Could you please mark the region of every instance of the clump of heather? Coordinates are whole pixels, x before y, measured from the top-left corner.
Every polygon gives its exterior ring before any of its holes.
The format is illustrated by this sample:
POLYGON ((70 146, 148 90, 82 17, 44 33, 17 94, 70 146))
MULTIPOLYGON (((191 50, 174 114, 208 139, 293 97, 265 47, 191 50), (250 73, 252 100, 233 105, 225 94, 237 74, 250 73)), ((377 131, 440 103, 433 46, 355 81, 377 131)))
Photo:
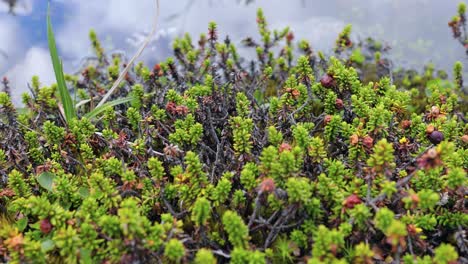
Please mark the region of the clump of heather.
POLYGON ((36 76, 31 81, 31 94, 23 94, 24 110, 19 111, 12 105, 7 78, 3 82, 4 90, 0 95, 0 262, 13 263, 347 263, 464 263, 468 252, 465 229, 468 224, 466 210, 468 139, 461 62, 454 63, 454 81, 429 64, 423 71, 395 70, 386 55, 388 47, 370 38, 361 42, 352 41, 351 26, 347 26, 337 38, 334 54, 329 56, 317 51, 305 40, 295 41, 292 29, 272 30, 260 9, 256 19, 260 36, 246 38, 243 45, 256 51, 256 58, 249 60, 239 55, 238 48, 212 23, 196 41, 189 34, 173 41, 173 57, 150 67, 140 64, 133 67, 109 101, 131 96, 131 102, 109 105, 99 113, 87 118, 127 64, 122 57, 104 51, 95 32, 89 34, 97 62, 85 67, 80 74, 64 76, 69 88, 75 91, 77 118, 67 121, 60 115, 62 106, 56 85, 43 86, 36 76))

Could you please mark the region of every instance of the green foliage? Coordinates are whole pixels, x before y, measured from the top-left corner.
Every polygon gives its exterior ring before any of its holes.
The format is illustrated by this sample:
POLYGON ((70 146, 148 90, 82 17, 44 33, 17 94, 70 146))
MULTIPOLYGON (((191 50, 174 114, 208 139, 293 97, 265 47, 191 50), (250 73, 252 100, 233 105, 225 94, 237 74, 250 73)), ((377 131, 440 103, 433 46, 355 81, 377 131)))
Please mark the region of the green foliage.
POLYGON ((353 50, 353 51, 349 59, 353 62, 359 65, 363 64, 365 60, 365 58, 363 54, 362 53, 361 49, 358 48, 358 49, 353 50))
POLYGON ((64 138, 65 134, 65 130, 63 127, 59 127, 55 125, 51 122, 50 121, 46 121, 43 126, 43 130, 47 140, 48 140, 50 144, 57 144, 61 143, 64 138))
POLYGON ((197 226, 201 226, 205 224, 208 219, 210 218, 211 210, 211 205, 209 201, 205 198, 203 197, 199 197, 195 202, 192 210, 192 214, 191 218, 193 222, 194 221, 197 226))
POLYGON ((308 56, 301 56, 298 58, 297 65, 297 70, 299 74, 299 78, 302 80, 307 80, 311 82, 315 81, 314 80, 312 73, 312 68, 310 67, 310 63, 308 58, 306 57, 308 56))
POLYGON ((335 255, 340 252, 343 248, 345 244, 345 238, 346 234, 340 230, 334 229, 331 230, 322 225, 320 225, 315 233, 313 237, 314 243, 312 247, 312 256, 315 258, 319 258, 326 259, 329 261, 335 259, 335 255))
POLYGON ((318 163, 322 161, 327 157, 327 153, 325 149, 325 145, 322 139, 318 137, 315 137, 311 138, 310 143, 308 149, 309 156, 313 159, 313 161, 318 163))
POLYGON ((366 263, 370 261, 372 261, 372 257, 374 256, 374 252, 370 249, 369 244, 362 242, 355 246, 355 251, 354 249, 353 255, 355 263, 366 263))
POLYGON ((382 173, 388 170, 392 170, 395 165, 394 164, 393 147, 391 143, 388 143, 386 139, 382 139, 381 141, 377 142, 377 143, 374 147, 374 152, 368 160, 367 162, 368 166, 372 167, 377 173, 382 173))
POLYGON ((308 146, 310 142, 310 140, 308 128, 311 128, 307 125, 309 124, 298 124, 297 126, 293 128, 293 135, 297 145, 303 149, 307 149, 308 146))
POLYGON ((263 253, 259 251, 250 251, 240 248, 234 248, 231 255, 231 262, 229 263, 238 264, 246 264, 244 263, 253 264, 264 264, 266 263, 264 253, 263 253))
POLYGON ((37 178, 38 183, 44 188, 48 190, 48 191, 52 191, 53 185, 53 181, 55 177, 55 175, 49 172, 42 172, 37 178))
MULTIPOLYGON (((0 262, 13 263, 302 263, 371 263, 380 261, 414 263, 451 263, 463 261, 463 227, 468 225, 465 205, 468 131, 467 125, 462 63, 455 63, 453 80, 430 64, 421 71, 409 69, 391 70, 385 46, 369 38, 353 44, 350 25, 337 37, 334 58, 314 50, 308 41, 294 42, 293 32, 288 28, 278 30, 270 29, 263 13, 260 9, 256 15, 260 38, 246 38, 243 43, 257 52, 257 58, 247 60, 240 55, 235 44, 220 34, 215 23, 209 23, 208 32, 197 41, 186 35, 173 42, 174 56, 149 68, 140 63, 127 72, 108 102, 97 107, 127 62, 123 56, 105 52, 94 31, 90 32, 91 43, 99 62, 84 66, 78 75, 64 75, 55 50, 51 49, 58 75, 57 84, 43 87, 36 76, 31 79, 32 94, 23 94, 24 109, 15 109, 8 88, 0 95, 0 262), (63 94, 73 90, 78 101, 71 106, 75 117, 68 118, 63 94)), ((451 25, 462 28, 460 13, 451 25)))
POLYGON ((257 186, 258 169, 255 163, 247 163, 243 168, 240 175, 240 181, 246 190, 250 191, 251 190, 257 186))
POLYGON ((434 262, 439 264, 444 264, 456 261, 458 258, 458 254, 456 250, 455 250, 453 246, 447 244, 443 244, 436 248, 435 251, 434 258, 434 262))
POLYGON ((462 74, 463 70, 463 64, 459 61, 458 61, 454 64, 453 73, 454 77, 454 81, 457 86, 458 89, 462 89, 463 87, 463 78, 462 74))
POLYGON ((140 122, 140 121, 142 118, 140 114, 136 108, 130 107, 127 111, 127 116, 130 123, 132 125, 133 129, 137 130, 139 128, 140 122))
POLYGON ((239 117, 245 118, 249 115, 250 109, 249 110, 250 103, 247 97, 244 93, 237 93, 236 98, 236 107, 237 113, 239 117))
POLYGON ((458 15, 461 16, 465 15, 466 11, 467 8, 465 3, 461 2, 460 2, 458 6, 458 15))
POLYGON ((339 35, 337 41, 336 39, 335 52, 337 52, 338 53, 344 50, 345 48, 350 46, 351 45, 350 36, 352 28, 352 26, 353 25, 349 24, 347 25, 346 25, 342 32, 339 35))
POLYGON ((196 264, 217 264, 216 259, 210 251, 206 249, 200 249, 196 254, 194 262, 196 264))
POLYGON ((192 114, 188 114, 184 120, 177 120, 175 123, 175 133, 170 134, 169 138, 173 143, 182 145, 187 144, 196 144, 200 139, 203 132, 203 128, 201 124, 196 122, 192 114))
POLYGON ((234 150, 239 154, 250 154, 252 147, 252 143, 250 139, 251 135, 251 131, 253 128, 253 123, 252 119, 248 118, 242 118, 241 116, 237 116, 230 119, 231 126, 233 130, 234 150))
POLYGON ((89 35, 90 41, 91 39, 91 44, 96 55, 100 61, 103 60, 104 56, 104 51, 101 45, 99 40, 98 40, 96 32, 94 30, 90 30, 89 35))
POLYGON ((97 117, 100 113, 104 112, 106 109, 110 109, 111 107, 129 102, 130 102, 135 99, 133 98, 135 97, 124 97, 126 98, 121 98, 108 102, 107 102, 100 106, 93 109, 83 116, 89 119, 97 117))
POLYGON ((306 178, 289 178, 286 184, 286 188, 288 195, 288 199, 292 202, 298 202, 307 203, 311 197, 312 195, 312 187, 309 182, 310 181, 306 178))
POLYGON ((394 213, 390 210, 387 208, 381 208, 377 213, 374 220, 375 222, 376 227, 382 231, 384 231, 388 229, 391 224, 394 220, 394 213))
POLYGON ((149 172, 151 176, 154 180, 162 180, 163 176, 164 178, 165 173, 164 169, 163 164, 159 159, 155 157, 152 157, 148 159, 148 166, 149 172))
POLYGON ((183 245, 179 240, 175 239, 170 239, 167 243, 165 247, 164 254, 168 259, 175 262, 179 262, 181 260, 185 253, 185 249, 183 245))
POLYGON ((0 92, 0 105, 4 107, 12 106, 12 104, 10 96, 5 92, 0 92))
POLYGON ((70 94, 67 86, 65 80, 65 76, 64 78, 62 63, 59 57, 56 46, 52 27, 50 14, 50 10, 48 10, 47 21, 47 35, 49 48, 53 66, 58 88, 61 100, 63 105, 65 117, 68 123, 74 118, 76 118, 76 114, 70 94))
POLYGON ((367 225, 367 221, 372 215, 369 208, 364 204, 359 204, 354 207, 354 208, 349 211, 350 216, 354 219, 357 226, 362 229, 365 229, 367 225))
POLYGON ((226 211, 223 215, 222 220, 223 226, 228 235, 229 240, 234 247, 242 248, 246 248, 248 244, 248 239, 249 239, 247 226, 244 223, 241 217, 236 213, 232 211, 226 211))
POLYGON ((438 194, 433 191, 429 189, 424 189, 417 193, 418 198, 419 196, 420 201, 418 205, 421 209, 434 209, 436 205, 439 200, 440 199, 438 194))
POLYGON ((23 177, 23 176, 19 171, 13 170, 12 170, 8 176, 9 177, 8 186, 9 189, 13 190, 15 196, 19 198, 20 197, 27 197, 31 195, 31 188, 23 177))
POLYGON ((269 128, 268 126, 268 132, 269 142, 274 145, 277 146, 283 141, 283 136, 281 132, 277 130, 274 126, 270 126, 269 128))
POLYGON ((212 200, 214 201, 214 205, 217 206, 226 202, 229 197, 229 195, 231 191, 232 185, 230 181, 230 180, 225 177, 223 177, 212 191, 212 200))

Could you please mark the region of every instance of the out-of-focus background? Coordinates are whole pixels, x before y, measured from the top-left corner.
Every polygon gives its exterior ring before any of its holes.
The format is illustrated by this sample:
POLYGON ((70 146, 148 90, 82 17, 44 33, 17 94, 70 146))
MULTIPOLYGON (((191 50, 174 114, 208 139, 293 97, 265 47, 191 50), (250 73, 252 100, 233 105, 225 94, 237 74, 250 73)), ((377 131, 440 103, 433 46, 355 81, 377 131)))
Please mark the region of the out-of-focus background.
MULTIPOLYGON (((429 62, 433 62, 437 68, 446 69, 450 74, 453 63, 457 60, 463 60, 466 69, 467 60, 462 46, 453 39, 447 23, 456 12, 459 0, 266 0, 160 0, 161 5, 158 32, 141 58, 148 63, 153 63, 171 55, 171 43, 173 38, 188 32, 197 40, 199 33, 206 32, 208 21, 217 21, 219 28, 219 34, 222 38, 228 33, 232 41, 239 42, 247 36, 258 37, 255 19, 257 8, 262 7, 270 27, 279 29, 288 25, 293 31, 297 40, 306 39, 311 42, 313 49, 329 53, 339 32, 350 22, 353 26, 353 36, 355 40, 371 37, 389 44, 392 48, 390 55, 395 61, 395 66, 412 67, 420 67, 429 62)), ((78 70, 83 58, 92 55, 88 35, 90 29, 95 29, 104 46, 107 51, 122 51, 131 57, 150 30, 156 9, 154 0, 51 0, 50 4, 53 24, 59 50, 64 62, 65 71, 70 72, 78 70)), ((47 47, 46 26, 47 0, 0 0, 0 76, 6 76, 10 79, 15 103, 19 102, 19 95, 25 91, 32 75, 39 75, 42 84, 51 84, 54 78, 47 47)))

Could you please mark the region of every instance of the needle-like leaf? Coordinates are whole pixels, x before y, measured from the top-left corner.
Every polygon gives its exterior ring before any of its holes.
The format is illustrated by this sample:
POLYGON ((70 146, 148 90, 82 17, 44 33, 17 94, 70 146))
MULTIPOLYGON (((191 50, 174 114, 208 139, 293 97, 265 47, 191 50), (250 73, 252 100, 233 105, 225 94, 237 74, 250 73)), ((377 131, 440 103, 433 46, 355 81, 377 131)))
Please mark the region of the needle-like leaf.
POLYGON ((110 106, 110 107, 129 102, 135 99, 134 97, 124 97, 126 98, 122 98, 111 101, 104 104, 95 108, 91 111, 84 115, 85 118, 91 119, 95 117, 99 114, 103 112, 106 108, 110 106))
POLYGON ((60 98, 63 105, 66 122, 68 123, 74 118, 76 118, 76 114, 70 94, 66 85, 65 79, 64 77, 62 63, 58 55, 50 17, 50 7, 49 5, 47 15, 47 32, 48 44, 52 61, 53 66, 57 84, 60 98))

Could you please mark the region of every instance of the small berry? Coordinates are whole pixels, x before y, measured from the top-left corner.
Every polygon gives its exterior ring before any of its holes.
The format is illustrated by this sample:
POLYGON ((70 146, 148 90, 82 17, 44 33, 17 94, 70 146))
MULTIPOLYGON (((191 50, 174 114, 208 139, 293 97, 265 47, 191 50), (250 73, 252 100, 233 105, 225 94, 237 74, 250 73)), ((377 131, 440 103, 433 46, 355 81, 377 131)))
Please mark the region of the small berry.
POLYGON ((324 118, 324 124, 326 125, 331 121, 332 117, 331 115, 326 115, 324 118))
POLYGON ((160 64, 155 64, 154 66, 154 70, 155 72, 159 72, 161 69, 161 68, 160 64))
POLYGON ((418 195, 416 194, 411 194, 410 197, 412 202, 416 204, 420 202, 420 199, 418 195))
POLYGON ((466 134, 461 137, 462 142, 467 143, 468 143, 468 134, 467 136, 466 134))
POLYGON ((320 80, 321 85, 326 88, 332 88, 335 84, 334 78, 330 75, 329 74, 325 74, 320 80))
POLYGON ((428 138, 431 143, 435 145, 439 144, 440 142, 444 140, 444 134, 439 131, 433 131, 433 132, 429 134, 428 138))
POLYGON ((369 136, 365 136, 363 139, 363 145, 369 149, 373 147, 373 138, 369 136))
POLYGON ((345 43, 346 47, 350 47, 354 44, 352 42, 349 38, 345 40, 345 43))
POLYGON ((357 145, 359 141, 359 137, 355 134, 354 134, 350 136, 350 141, 351 145, 357 145))
POLYGON ((412 123, 412 121, 410 120, 403 120, 401 124, 401 125, 403 129, 407 129, 411 127, 412 123))
POLYGON ((436 128, 432 125, 428 125, 426 128, 426 132, 427 134, 431 134, 435 129, 436 128))
POLYGON ((45 234, 51 233, 49 232, 51 231, 53 227, 49 219, 45 218, 47 219, 43 219, 40 223, 40 228, 41 232, 43 232, 45 234))
POLYGON ((296 89, 294 89, 291 93, 292 97, 294 98, 298 98, 300 94, 300 91, 296 89))
POLYGON ((362 200, 355 194, 353 194, 349 196, 343 201, 343 206, 349 209, 351 209, 355 207, 355 205, 362 203, 362 200))
POLYGON ((288 43, 292 41, 294 38, 294 34, 291 32, 289 32, 286 37, 286 39, 288 42, 288 43))
POLYGON ((342 109, 344 106, 343 100, 338 98, 337 100, 336 98, 335 105, 337 109, 342 109))
POLYGON ((260 183, 259 190, 262 194, 263 193, 265 192, 270 193, 274 191, 275 189, 275 184, 273 179, 269 178, 266 178, 260 183))

